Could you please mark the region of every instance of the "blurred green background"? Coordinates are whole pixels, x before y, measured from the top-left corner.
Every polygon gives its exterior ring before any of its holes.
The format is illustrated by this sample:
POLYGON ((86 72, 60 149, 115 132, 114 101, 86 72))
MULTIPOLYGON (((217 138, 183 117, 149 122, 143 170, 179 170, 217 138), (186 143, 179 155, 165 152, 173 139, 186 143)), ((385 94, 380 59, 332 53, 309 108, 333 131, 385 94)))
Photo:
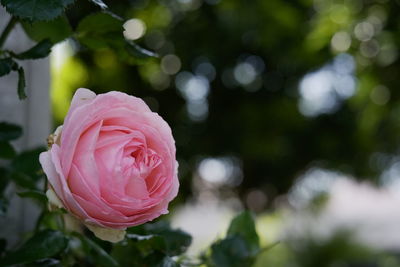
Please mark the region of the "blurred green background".
MULTIPOLYGON (((52 56, 52 101, 55 125, 61 124, 74 91, 79 87, 86 87, 100 94, 115 89, 143 98, 153 111, 158 112, 171 126, 176 142, 181 185, 179 197, 174 205, 213 198, 231 203, 236 209, 247 208, 259 214, 268 214, 264 224, 272 227, 271 220, 284 217, 278 209, 283 202, 294 207, 303 200, 290 195, 328 190, 331 183, 305 182, 305 189, 298 186, 302 178, 311 176, 326 177, 347 176, 369 181, 379 186, 392 184, 400 169, 398 154, 400 139, 399 47, 400 1, 396 0, 254 0, 250 1, 240 0, 121 0, 106 2, 112 11, 126 19, 134 18, 135 42, 142 47, 158 54, 158 58, 129 59, 108 44, 96 43, 95 47, 81 36, 80 43, 71 40, 56 47, 52 56)), ((399 266, 395 256, 382 256, 349 244, 341 234, 324 244, 308 240, 301 246, 277 245, 272 251, 258 266, 294 266, 293 261, 300 266, 399 266)), ((68 9, 67 15, 73 28, 94 7, 89 3, 82 2, 68 9)))

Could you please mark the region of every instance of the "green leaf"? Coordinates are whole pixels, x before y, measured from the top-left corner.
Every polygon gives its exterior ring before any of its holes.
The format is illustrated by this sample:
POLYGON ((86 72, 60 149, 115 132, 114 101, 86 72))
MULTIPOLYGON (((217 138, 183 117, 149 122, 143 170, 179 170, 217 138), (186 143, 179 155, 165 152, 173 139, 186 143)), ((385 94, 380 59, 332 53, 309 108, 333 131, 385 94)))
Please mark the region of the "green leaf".
POLYGON ((122 38, 123 21, 109 14, 102 12, 98 12, 89 15, 82 19, 77 28, 77 33, 81 35, 90 34, 99 34, 109 32, 120 32, 122 38))
POLYGON ((19 172, 32 176, 36 181, 39 177, 40 172, 41 174, 41 166, 39 162, 39 156, 41 152, 46 151, 46 148, 42 147, 40 147, 35 149, 22 152, 12 161, 11 165, 11 169, 16 172, 19 172))
MULTIPOLYGON (((20 100, 24 99, 26 98, 25 89, 26 86, 25 81, 25 76, 24 69, 21 67, 14 61, 10 58, 8 58, 0 60, 0 77, 9 73, 10 73, 11 70, 19 72, 18 73, 18 83, 17 92, 20 100)), ((14 53, 13 56, 17 56, 14 53)))
POLYGON ((24 19, 27 19, 32 21, 51 20, 61 15, 66 7, 74 2, 74 0, 1 0, 1 3, 11 15, 24 19))
POLYGON ((0 141, 0 158, 7 159, 11 159, 15 157, 16 156, 16 152, 13 147, 9 142, 4 141, 0 141))
POLYGON ((18 125, 6 122, 0 122, 0 141, 8 141, 18 139, 22 134, 22 128, 19 126, 18 125))
POLYGON ((226 238, 213 244, 211 248, 211 260, 212 266, 219 266, 223 267, 234 266, 251 266, 256 256, 260 251, 259 244, 259 238, 256 232, 254 220, 251 213, 246 210, 238 215, 231 221, 226 238))
POLYGON ((126 40, 126 44, 125 47, 129 54, 137 58, 143 59, 148 58, 154 57, 158 57, 158 54, 154 52, 147 50, 143 48, 131 41, 126 40))
POLYGON ((245 211, 238 215, 231 221, 227 234, 229 236, 237 235, 243 238, 249 246, 251 251, 254 253, 257 253, 259 249, 259 238, 256 231, 255 224, 254 220, 251 213, 247 211, 245 211))
POLYGON ((18 86, 17 90, 20 101, 21 100, 25 99, 27 97, 25 91, 26 85, 24 69, 21 67, 19 67, 18 70, 18 86))
POLYGON ((95 264, 95 266, 114 267, 118 267, 119 265, 117 261, 109 255, 106 251, 93 241, 90 239, 84 236, 77 233, 73 234, 78 237, 81 241, 84 247, 86 252, 90 255, 95 264))
POLYGON ((34 46, 28 50, 22 53, 15 55, 16 58, 21 59, 35 59, 42 58, 48 56, 51 51, 51 46, 52 48, 53 44, 50 40, 46 39, 38 43, 34 46))
POLYGON ((109 7, 101 0, 88 0, 91 2, 95 4, 101 8, 103 9, 107 9, 109 7))
POLYGON ((190 245, 192 240, 192 237, 188 234, 179 229, 177 230, 165 230, 157 233, 160 235, 164 238, 166 243, 167 249, 167 253, 170 257, 171 256, 179 255, 185 252, 190 245))
POLYGON ((10 58, 3 58, 5 59, 0 59, 0 77, 9 74, 13 69, 13 65, 16 63, 10 58))
POLYGON ((21 22, 22 26, 29 37, 33 40, 38 42, 43 40, 48 39, 54 44, 59 42, 71 36, 73 32, 71 27, 66 16, 61 16, 51 21, 40 21, 31 23, 29 22, 21 22))
POLYGON ((124 241, 117 244, 113 247, 112 254, 115 258, 119 259, 120 264, 123 266, 138 266, 170 267, 174 267, 179 266, 171 257, 166 254, 167 248, 165 238, 160 235, 147 235, 127 234, 127 239, 124 241))
POLYGON ((160 221, 156 223, 148 223, 140 227, 135 227, 128 229, 129 233, 144 235, 159 235, 164 239, 166 247, 166 253, 170 256, 180 255, 185 252, 190 245, 193 238, 187 233, 179 229, 172 229, 168 223, 164 221, 160 221))
POLYGON ((237 236, 231 236, 212 245, 211 249, 212 253, 211 254, 211 258, 212 266, 225 267, 234 267, 251 266, 251 262, 252 260, 250 256, 250 252, 246 243, 241 237, 237 236))
POLYGON ((21 192, 16 193, 19 194, 17 195, 23 198, 29 198, 37 200, 42 203, 47 203, 47 199, 46 195, 42 192, 37 190, 31 190, 27 191, 21 192))
POLYGON ((147 254, 154 251, 155 250, 161 250, 165 251, 166 249, 166 244, 163 237, 156 235, 145 235, 127 234, 127 239, 135 241, 135 244, 140 250, 143 254, 147 254))
POLYGON ((118 259, 119 264, 122 266, 142 266, 143 264, 143 253, 140 248, 140 245, 134 241, 128 238, 114 245, 111 252, 110 253, 113 258, 118 259))
POLYGON ((36 183, 35 179, 28 175, 21 172, 20 172, 14 171, 16 172, 12 172, 10 176, 11 180, 16 183, 20 187, 29 189, 34 190, 36 189, 36 183))
POLYGON ((39 157, 40 153, 46 150, 43 146, 35 149, 22 152, 13 159, 10 166, 10 170, 11 174, 10 177, 18 186, 29 189, 34 190, 36 189, 36 184, 40 179, 44 177, 41 166, 39 162, 39 157))
POLYGON ((113 44, 118 43, 120 38, 119 33, 111 32, 109 33, 104 33, 100 34, 96 33, 91 33, 78 37, 78 39, 82 44, 90 49, 96 50, 100 49, 113 47, 113 44))
POLYGON ((111 48, 118 52, 121 57, 126 60, 133 56, 134 58, 143 59, 159 56, 155 53, 141 47, 131 41, 127 41, 123 36, 123 20, 112 13, 102 12, 98 12, 85 17, 80 23, 77 28, 77 33, 76 38, 84 45, 92 49, 111 48))
POLYGON ((77 32, 76 37, 82 44, 92 49, 97 49, 109 47, 114 44, 119 44, 123 43, 122 27, 123 21, 116 17, 108 13, 103 12, 99 12, 90 15, 84 18, 79 24, 77 28, 77 32))
POLYGON ((45 230, 36 234, 18 249, 15 251, 7 253, 2 260, 0 265, 4 266, 27 263, 33 262, 39 260, 48 258, 56 255, 64 251, 68 244, 68 240, 66 236, 60 231, 49 230, 45 230))
POLYGON ((146 264, 143 266, 166 267, 178 267, 181 266, 170 257, 165 255, 165 254, 158 252, 150 255, 143 259, 143 262, 146 264))

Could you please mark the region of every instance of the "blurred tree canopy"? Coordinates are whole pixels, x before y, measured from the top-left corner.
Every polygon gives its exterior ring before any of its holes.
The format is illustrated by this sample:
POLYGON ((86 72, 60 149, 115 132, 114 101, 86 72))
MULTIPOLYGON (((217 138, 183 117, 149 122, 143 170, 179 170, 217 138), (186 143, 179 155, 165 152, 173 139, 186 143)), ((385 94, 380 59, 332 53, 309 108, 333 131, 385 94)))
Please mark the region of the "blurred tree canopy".
MULTIPOLYGON (((112 47, 113 34, 101 20, 95 20, 105 42, 93 51, 86 48, 91 42, 72 43, 76 52, 73 58, 68 59, 59 72, 53 69, 53 104, 57 123, 61 124, 69 98, 77 87, 87 87, 99 93, 117 89, 142 98, 171 125, 176 141, 181 180, 181 198, 188 198, 191 193, 191 179, 201 159, 208 157, 233 157, 242 168, 243 181, 233 189, 244 197, 251 188, 263 189, 269 200, 289 190, 296 177, 312 166, 338 170, 358 178, 379 182, 379 176, 394 160, 400 146, 400 99, 398 74, 400 62, 398 58, 400 2, 383 0, 295 0, 291 1, 269 0, 158 0, 104 1, 114 13, 126 19, 136 18, 142 21, 146 27, 144 36, 135 41, 138 45, 158 54, 158 58, 128 59, 112 47)), ((87 12, 100 12, 91 3, 83 1, 67 9, 67 18, 73 30, 79 29, 78 23, 87 12)), ((82 40, 84 33, 74 37, 82 40)))

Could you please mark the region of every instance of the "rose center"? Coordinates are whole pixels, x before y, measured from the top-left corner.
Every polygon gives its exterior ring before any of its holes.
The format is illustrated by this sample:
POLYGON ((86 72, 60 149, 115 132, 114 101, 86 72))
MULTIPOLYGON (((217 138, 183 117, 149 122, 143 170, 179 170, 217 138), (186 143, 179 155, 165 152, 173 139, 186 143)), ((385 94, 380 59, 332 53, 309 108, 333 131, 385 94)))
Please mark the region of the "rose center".
POLYGON ((156 151, 149 147, 144 136, 141 132, 129 129, 119 129, 115 127, 111 127, 103 126, 99 135, 97 143, 96 156, 97 161, 102 164, 99 164, 100 170, 103 174, 104 179, 109 179, 112 186, 102 189, 106 191, 112 191, 116 193, 121 192, 137 199, 145 199, 149 197, 152 185, 154 184, 154 179, 158 179, 153 174, 153 170, 161 164, 162 158, 158 155, 156 151))
POLYGON ((125 175, 130 176, 137 176, 145 180, 150 173, 154 169, 161 163, 161 159, 154 150, 142 146, 138 147, 129 147, 125 148, 124 155, 122 162, 122 168, 125 175))

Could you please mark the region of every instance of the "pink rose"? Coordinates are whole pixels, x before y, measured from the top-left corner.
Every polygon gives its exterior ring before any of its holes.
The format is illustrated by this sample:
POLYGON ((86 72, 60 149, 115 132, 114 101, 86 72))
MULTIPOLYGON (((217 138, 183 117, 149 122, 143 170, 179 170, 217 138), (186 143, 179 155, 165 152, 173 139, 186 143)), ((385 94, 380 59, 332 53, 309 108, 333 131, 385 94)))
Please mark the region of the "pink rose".
POLYGON ((50 150, 40 155, 40 162, 52 188, 51 197, 55 194, 61 205, 77 218, 85 223, 91 230, 99 228, 103 231, 109 229, 123 229, 150 221, 168 212, 168 204, 177 194, 179 186, 177 175, 177 163, 175 157, 175 144, 169 125, 157 114, 152 112, 149 108, 141 99, 119 92, 112 92, 97 95, 88 89, 78 89, 74 96, 63 126, 56 131, 53 144, 50 150))

